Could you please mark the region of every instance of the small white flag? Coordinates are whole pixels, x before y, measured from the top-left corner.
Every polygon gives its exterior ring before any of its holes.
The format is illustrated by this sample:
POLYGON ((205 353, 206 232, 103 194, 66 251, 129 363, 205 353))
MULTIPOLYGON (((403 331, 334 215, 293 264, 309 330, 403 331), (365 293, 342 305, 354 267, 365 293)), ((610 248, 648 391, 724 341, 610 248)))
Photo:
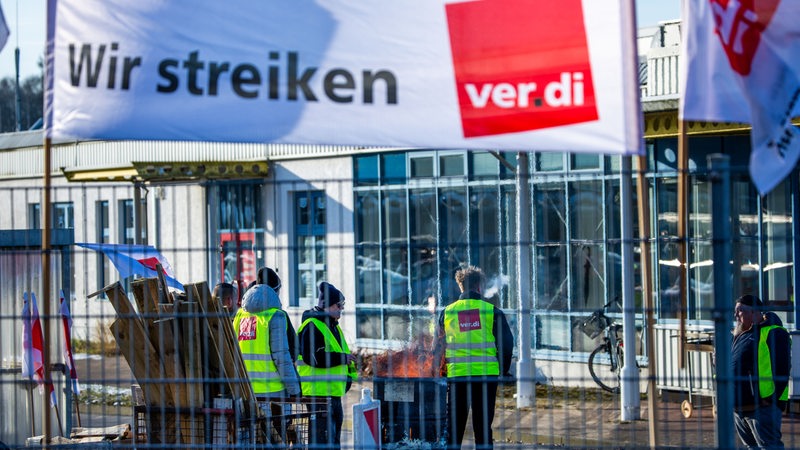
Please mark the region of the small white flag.
POLYGON ((683 15, 685 22, 681 109, 681 119, 692 120, 751 123, 752 147, 749 170, 753 182, 760 194, 765 195, 776 186, 793 170, 800 155, 800 132, 790 121, 800 108, 800 0, 684 0, 683 15))

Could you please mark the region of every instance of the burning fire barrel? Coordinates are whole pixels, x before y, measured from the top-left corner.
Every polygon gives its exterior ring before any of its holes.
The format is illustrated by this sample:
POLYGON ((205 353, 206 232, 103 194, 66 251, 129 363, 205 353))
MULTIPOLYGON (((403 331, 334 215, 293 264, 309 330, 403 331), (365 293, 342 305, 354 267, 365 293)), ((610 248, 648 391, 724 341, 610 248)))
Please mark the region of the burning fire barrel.
POLYGON ((376 398, 381 400, 381 419, 382 439, 383 443, 392 443, 401 441, 405 438, 421 440, 434 443, 446 438, 447 420, 447 379, 438 376, 438 365, 434 364, 430 350, 430 341, 417 343, 403 350, 383 353, 375 359, 373 390, 376 398))

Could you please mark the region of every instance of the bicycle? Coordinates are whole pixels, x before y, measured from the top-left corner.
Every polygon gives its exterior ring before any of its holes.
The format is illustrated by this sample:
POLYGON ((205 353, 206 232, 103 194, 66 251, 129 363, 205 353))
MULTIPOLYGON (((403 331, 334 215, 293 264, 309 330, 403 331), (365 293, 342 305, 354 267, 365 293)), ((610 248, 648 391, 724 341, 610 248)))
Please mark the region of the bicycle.
POLYGON ((603 342, 592 351, 588 360, 589 371, 594 381, 603 389, 612 393, 619 393, 621 372, 624 365, 624 350, 622 330, 622 324, 617 323, 605 314, 609 306, 615 303, 619 306, 618 300, 612 300, 596 311, 581 324, 581 330, 593 340, 603 334, 603 342))

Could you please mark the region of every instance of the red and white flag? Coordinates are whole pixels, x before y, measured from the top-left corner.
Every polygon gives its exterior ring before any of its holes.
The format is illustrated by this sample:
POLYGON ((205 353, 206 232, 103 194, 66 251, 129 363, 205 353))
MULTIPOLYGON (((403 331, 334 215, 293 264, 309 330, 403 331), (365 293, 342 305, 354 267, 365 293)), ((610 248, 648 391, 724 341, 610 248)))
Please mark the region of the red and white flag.
POLYGON ((790 122, 800 111, 800 0, 683 0, 684 30, 682 64, 682 79, 681 118, 688 120, 751 123, 752 149, 749 168, 752 181, 763 196, 774 188, 793 170, 800 155, 800 131, 790 122))
MULTIPOLYGON (((40 393, 44 388, 45 379, 43 357, 43 335, 35 294, 23 293, 23 333, 22 337, 23 349, 23 358, 22 375, 34 380, 39 384, 40 393)), ((51 407, 56 405, 57 401, 54 388, 51 382, 49 386, 51 402, 51 407)))
POLYGON ((64 355, 65 363, 69 371, 69 377, 71 381, 72 390, 75 395, 80 395, 80 390, 76 368, 71 347, 71 331, 72 321, 68 303, 65 299, 63 289, 60 292, 60 314, 61 314, 64 336, 64 355))

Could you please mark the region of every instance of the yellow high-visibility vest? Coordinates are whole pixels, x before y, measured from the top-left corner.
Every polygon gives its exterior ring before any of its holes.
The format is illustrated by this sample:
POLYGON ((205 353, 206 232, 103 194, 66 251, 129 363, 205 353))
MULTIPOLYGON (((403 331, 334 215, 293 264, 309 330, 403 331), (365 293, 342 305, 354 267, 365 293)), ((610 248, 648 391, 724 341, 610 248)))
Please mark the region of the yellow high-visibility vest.
POLYGON ((455 302, 444 309, 444 329, 446 341, 445 359, 446 360, 447 377, 480 376, 499 375, 500 371, 495 338, 492 332, 494 321, 494 306, 485 301, 473 299, 463 299, 455 302))
POLYGON ((285 386, 278 373, 276 365, 270 352, 269 323, 279 308, 271 308, 256 314, 248 313, 242 309, 238 310, 233 322, 234 327, 246 370, 255 394, 267 394, 284 391, 285 386))
MULTIPOLYGON (((324 368, 315 367, 308 365, 300 354, 297 361, 297 368, 301 383, 302 392, 304 396, 340 397, 345 395, 348 377, 353 381, 358 380, 354 364, 342 365, 324 368)), ((303 322, 298 330, 299 335, 306 326, 313 325, 320 331, 324 338, 325 352, 349 353, 350 351, 341 328, 337 325, 337 330, 342 342, 337 341, 330 329, 320 319, 310 318, 303 322)))
MULTIPOLYGON (((772 358, 770 349, 767 340, 770 331, 777 328, 786 330, 782 327, 777 325, 770 325, 760 329, 758 352, 758 366, 759 388, 760 398, 766 398, 772 396, 775 391, 775 384, 773 379, 772 362, 772 358)), ((788 401, 789 396, 788 391, 788 382, 786 387, 779 397, 779 400, 788 401)))

